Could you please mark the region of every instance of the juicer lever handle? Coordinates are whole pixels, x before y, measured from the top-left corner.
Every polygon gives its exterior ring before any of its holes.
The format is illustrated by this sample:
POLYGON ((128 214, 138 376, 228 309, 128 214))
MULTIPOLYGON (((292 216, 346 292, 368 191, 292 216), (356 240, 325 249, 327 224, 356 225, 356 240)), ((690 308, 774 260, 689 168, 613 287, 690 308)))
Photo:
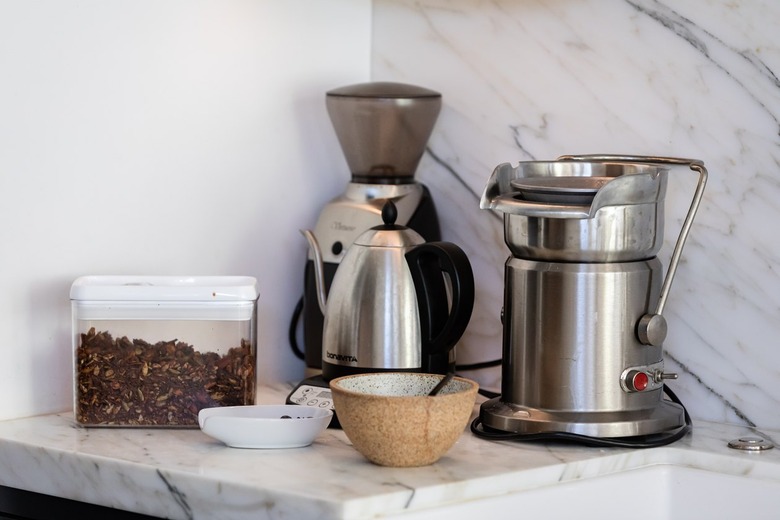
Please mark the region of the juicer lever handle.
POLYGON ((642 344, 660 346, 666 336, 666 322, 662 315, 668 296, 682 253, 683 248, 702 198, 708 175, 706 168, 701 160, 668 157, 621 155, 566 155, 558 158, 561 160, 607 162, 613 161, 626 162, 634 162, 648 164, 688 165, 691 170, 698 172, 698 182, 688 212, 684 221, 673 252, 670 261, 668 270, 661 289, 655 313, 643 315, 638 324, 637 333, 642 344))
POLYGON ((464 251, 454 244, 447 242, 427 242, 414 247, 405 255, 416 291, 420 320, 423 366, 429 372, 444 373, 449 352, 455 345, 465 331, 473 309, 475 291, 473 274, 469 260, 464 251), (445 273, 450 283, 451 303, 448 304, 448 292, 445 280, 445 273))

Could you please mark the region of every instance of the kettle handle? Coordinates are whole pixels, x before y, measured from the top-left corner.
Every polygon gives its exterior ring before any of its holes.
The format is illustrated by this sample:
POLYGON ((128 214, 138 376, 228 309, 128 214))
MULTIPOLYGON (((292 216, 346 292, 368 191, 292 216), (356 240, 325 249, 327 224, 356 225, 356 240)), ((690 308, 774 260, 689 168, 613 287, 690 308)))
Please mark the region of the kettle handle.
MULTIPOLYGON (((415 287, 419 307, 422 344, 423 367, 425 367, 427 357, 448 354, 464 333, 470 319, 473 308, 475 294, 473 272, 467 256, 464 251, 454 244, 447 242, 427 242, 414 247, 405 255, 415 287), (444 272, 448 275, 452 293, 450 306, 448 306, 447 288, 445 283, 444 272)), ((442 372, 441 368, 431 371, 442 372)))

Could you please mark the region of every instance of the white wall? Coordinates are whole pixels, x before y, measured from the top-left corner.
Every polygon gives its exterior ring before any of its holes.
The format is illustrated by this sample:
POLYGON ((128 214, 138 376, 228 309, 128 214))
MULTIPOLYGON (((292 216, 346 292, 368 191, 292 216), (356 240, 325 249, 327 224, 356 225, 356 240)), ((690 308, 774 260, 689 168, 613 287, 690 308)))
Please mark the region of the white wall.
POLYGON ((327 89, 369 79, 371 4, 362 0, 331 0, 327 2, 252 0, 0 1, 0 196, 0 352, 0 419, 70 409, 72 394, 69 288, 75 277, 88 274, 180 274, 249 275, 259 278, 260 381, 281 381, 303 376, 303 364, 292 357, 286 336, 289 317, 301 290, 305 243, 297 229, 312 226, 322 205, 349 181, 345 164, 325 111, 324 96, 327 89))

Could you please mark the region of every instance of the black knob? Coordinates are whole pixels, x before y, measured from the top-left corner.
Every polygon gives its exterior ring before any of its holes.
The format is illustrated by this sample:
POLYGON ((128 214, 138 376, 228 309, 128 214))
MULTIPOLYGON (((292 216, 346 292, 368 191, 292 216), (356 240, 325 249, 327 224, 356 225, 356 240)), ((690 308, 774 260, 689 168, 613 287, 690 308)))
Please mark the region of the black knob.
POLYGON ((391 200, 387 200, 382 209, 382 214, 381 212, 382 219, 385 225, 390 226, 394 225, 398 215, 397 209, 395 205, 391 200))

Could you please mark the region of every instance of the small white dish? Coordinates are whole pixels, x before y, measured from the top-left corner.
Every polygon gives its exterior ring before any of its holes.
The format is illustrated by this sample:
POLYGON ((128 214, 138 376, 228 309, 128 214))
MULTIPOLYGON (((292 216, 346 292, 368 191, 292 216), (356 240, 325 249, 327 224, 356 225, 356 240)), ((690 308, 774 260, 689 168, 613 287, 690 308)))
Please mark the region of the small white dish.
POLYGON ((198 417, 200 427, 203 432, 231 447, 240 448, 269 449, 292 448, 308 446, 330 423, 333 413, 331 409, 294 405, 251 405, 207 408, 200 410, 198 417))

